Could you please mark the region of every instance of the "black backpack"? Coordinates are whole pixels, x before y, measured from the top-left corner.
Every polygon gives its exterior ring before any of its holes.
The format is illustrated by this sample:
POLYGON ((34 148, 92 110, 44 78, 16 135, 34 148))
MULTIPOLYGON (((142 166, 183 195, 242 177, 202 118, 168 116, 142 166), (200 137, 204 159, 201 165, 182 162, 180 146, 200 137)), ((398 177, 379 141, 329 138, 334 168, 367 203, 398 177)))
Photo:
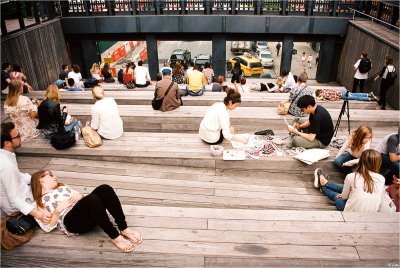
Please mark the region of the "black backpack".
POLYGON ((362 58, 360 61, 360 63, 358 69, 360 73, 368 73, 369 69, 370 70, 372 66, 371 60, 367 58, 362 58))
POLYGON ((394 84, 394 80, 397 78, 396 68, 394 66, 393 69, 390 73, 389 70, 386 66, 387 71, 386 80, 389 85, 393 85, 394 84))
POLYGON ((241 69, 236 68, 232 69, 232 72, 231 72, 233 76, 237 77, 240 76, 241 72, 241 69))
POLYGON ((60 132, 53 135, 51 139, 51 144, 55 149, 60 150, 65 149, 70 147, 76 143, 75 134, 75 132, 69 131, 61 133, 62 132, 60 132))

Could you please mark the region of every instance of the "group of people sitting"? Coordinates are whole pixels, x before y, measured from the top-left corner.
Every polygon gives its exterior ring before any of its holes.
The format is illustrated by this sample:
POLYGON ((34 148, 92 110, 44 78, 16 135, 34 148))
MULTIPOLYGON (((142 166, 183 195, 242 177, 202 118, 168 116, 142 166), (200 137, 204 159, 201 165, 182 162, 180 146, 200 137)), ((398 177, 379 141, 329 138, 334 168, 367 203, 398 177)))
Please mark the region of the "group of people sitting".
MULTIPOLYGON (((398 132, 387 135, 375 149, 371 149, 372 129, 367 126, 360 126, 346 140, 335 157, 334 165, 346 175, 344 186, 338 185, 328 181, 329 177, 320 169, 315 170, 315 187, 320 188, 322 192, 335 202, 338 210, 366 212, 374 212, 381 211, 383 202, 384 185, 390 185, 387 190, 397 209, 399 212, 399 195, 400 149, 399 128, 398 132), (386 175, 386 179, 379 172, 386 175)), ((289 148, 293 147, 314 148, 324 148, 329 146, 334 134, 334 129, 332 119, 328 111, 322 105, 317 105, 313 96, 305 95, 299 98, 296 105, 301 112, 309 115, 309 119, 299 118, 294 118, 294 124, 288 126, 288 131, 291 135, 291 140, 285 145, 289 148)), ((230 122, 229 111, 234 110, 241 102, 241 94, 230 88, 223 102, 213 104, 206 113, 199 127, 199 137, 207 144, 213 145, 222 143, 224 139, 240 142, 246 144, 249 140, 249 136, 238 135, 230 122)))
MULTIPOLYGON (((65 105, 61 108, 60 92, 57 86, 54 84, 49 85, 42 101, 35 100, 34 104, 27 96, 23 96, 23 82, 16 80, 10 82, 7 98, 4 104, 4 110, 5 114, 15 125, 18 131, 22 141, 34 138, 41 134, 50 141, 54 135, 70 131, 75 132, 77 141, 79 139, 81 125, 78 120, 72 118, 68 113, 68 109, 65 105)), ((92 106, 91 111, 92 118, 90 123, 90 127, 97 131, 102 138, 109 139, 114 139, 120 137, 123 133, 123 123, 120 117, 117 105, 114 99, 106 96, 103 89, 99 86, 95 86, 92 90, 93 97, 97 102, 92 106)))
POLYGON ((8 95, 9 88, 9 84, 14 80, 21 81, 23 85, 23 93, 26 93, 33 90, 32 86, 27 82, 28 79, 26 75, 24 74, 21 66, 17 64, 13 64, 12 68, 10 63, 7 62, 2 64, 1 79, 1 93, 6 95, 7 93, 8 95))

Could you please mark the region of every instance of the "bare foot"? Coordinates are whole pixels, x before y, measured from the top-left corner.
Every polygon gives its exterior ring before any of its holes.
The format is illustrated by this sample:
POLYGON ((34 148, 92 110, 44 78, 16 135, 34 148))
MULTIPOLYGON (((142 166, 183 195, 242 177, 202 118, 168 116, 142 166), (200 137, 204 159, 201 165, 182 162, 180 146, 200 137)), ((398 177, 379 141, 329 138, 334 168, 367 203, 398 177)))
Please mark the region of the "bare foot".
POLYGON ((321 186, 324 186, 322 187, 326 186, 326 185, 328 181, 323 175, 320 175, 320 178, 319 178, 321 186))
POLYGON ((126 229, 120 232, 120 234, 127 238, 131 243, 136 244, 141 244, 143 239, 142 238, 142 237, 138 232, 130 230, 129 228, 126 229))

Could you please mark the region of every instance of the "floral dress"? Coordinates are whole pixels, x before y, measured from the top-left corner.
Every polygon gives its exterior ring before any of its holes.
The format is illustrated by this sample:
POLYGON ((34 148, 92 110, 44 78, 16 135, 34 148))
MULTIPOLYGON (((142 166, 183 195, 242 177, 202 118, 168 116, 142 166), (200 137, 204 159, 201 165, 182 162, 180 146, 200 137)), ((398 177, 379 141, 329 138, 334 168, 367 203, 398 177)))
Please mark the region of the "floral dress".
POLYGON ((290 92, 289 98, 289 102, 292 102, 289 109, 289 114, 290 114, 296 117, 305 117, 309 115, 305 113, 301 111, 301 110, 297 105, 297 101, 298 101, 300 97, 307 95, 313 96, 314 94, 314 90, 306 85, 304 84, 300 84, 302 85, 297 86, 293 89, 290 92))
POLYGON ((32 119, 29 114, 29 111, 37 111, 37 106, 33 104, 29 98, 25 96, 19 96, 18 102, 16 106, 12 106, 4 105, 4 111, 5 113, 15 125, 17 129, 21 136, 21 140, 23 141, 27 139, 31 139, 39 136, 40 132, 36 127, 38 123, 38 119, 32 119))
POLYGON ((184 84, 185 80, 184 82, 184 74, 185 73, 181 72, 176 76, 174 73, 172 76, 172 81, 176 82, 178 84, 184 84))

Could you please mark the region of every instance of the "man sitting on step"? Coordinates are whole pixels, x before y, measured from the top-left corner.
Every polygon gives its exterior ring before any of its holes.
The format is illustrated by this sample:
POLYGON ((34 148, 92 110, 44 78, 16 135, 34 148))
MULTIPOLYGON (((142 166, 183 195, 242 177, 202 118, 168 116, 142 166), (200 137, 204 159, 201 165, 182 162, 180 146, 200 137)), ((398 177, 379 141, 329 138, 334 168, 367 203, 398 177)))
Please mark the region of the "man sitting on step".
POLYGON ((297 105, 301 110, 303 112, 310 115, 308 120, 302 123, 300 121, 292 126, 288 126, 288 131, 295 135, 291 141, 286 145, 290 148, 293 147, 302 147, 307 149, 312 148, 323 148, 329 145, 334 134, 334 128, 333 124, 332 119, 329 113, 325 108, 321 106, 316 104, 314 97, 309 95, 305 95, 300 97, 297 103, 297 105))

